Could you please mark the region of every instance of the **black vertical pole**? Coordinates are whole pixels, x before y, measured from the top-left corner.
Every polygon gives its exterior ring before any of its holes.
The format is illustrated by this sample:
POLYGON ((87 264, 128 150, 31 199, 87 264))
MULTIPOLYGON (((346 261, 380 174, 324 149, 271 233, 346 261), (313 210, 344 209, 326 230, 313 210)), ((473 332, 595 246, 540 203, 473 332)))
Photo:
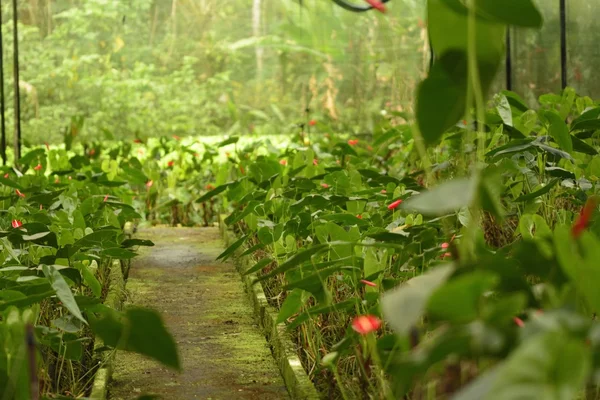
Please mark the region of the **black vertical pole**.
POLYGON ((0 153, 2 160, 4 166, 7 162, 6 151, 6 137, 5 114, 5 103, 4 80, 4 59, 3 38, 1 26, 2 26, 2 6, 0 1, 0 128, 1 132, 0 143, 0 153))
POLYGON ((14 47, 13 63, 14 81, 14 95, 15 121, 14 144, 14 150, 15 164, 17 164, 21 154, 21 132, 20 109, 19 73, 19 59, 18 36, 18 17, 17 0, 12 0, 13 10, 13 33, 14 39, 13 43, 14 47))
POLYGON ((566 0, 559 0, 560 14, 560 35, 561 57, 561 83, 562 89, 566 88, 568 84, 567 79, 567 41, 566 24, 567 20, 566 15, 566 0))
POLYGON ((512 92, 512 47, 510 31, 510 27, 507 27, 506 38, 506 89, 512 92))
POLYGON ((429 67, 431 71, 432 66, 433 67, 435 59, 435 56, 431 40, 429 37, 429 43, 430 61, 429 67))

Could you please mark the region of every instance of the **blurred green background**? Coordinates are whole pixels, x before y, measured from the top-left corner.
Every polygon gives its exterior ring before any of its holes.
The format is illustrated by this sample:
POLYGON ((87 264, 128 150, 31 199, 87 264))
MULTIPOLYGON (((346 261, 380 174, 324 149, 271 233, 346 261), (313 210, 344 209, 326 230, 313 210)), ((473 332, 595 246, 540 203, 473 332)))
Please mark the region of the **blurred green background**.
MULTIPOLYGON (((264 134, 289 133, 311 118, 338 131, 358 133, 373 130, 383 110, 412 112, 413 92, 429 66, 429 52, 426 31, 425 0, 391 0, 386 15, 375 12, 352 14, 326 0, 253 0, 19 0, 19 15, 23 137, 26 143, 60 142, 65 131, 75 132, 80 139, 126 139, 165 135, 264 134)), ((560 90, 558 0, 538 0, 547 22, 540 32, 513 31, 514 89, 533 104, 541 93, 560 90)), ((600 3, 581 0, 568 0, 569 82, 582 95, 600 96, 600 84, 594 75, 600 68, 600 50, 595 42, 600 28, 600 3)), ((9 0, 2 1, 8 138, 13 127, 12 38, 12 12, 9 0)), ((502 71, 494 89, 502 89, 505 78, 502 71)))

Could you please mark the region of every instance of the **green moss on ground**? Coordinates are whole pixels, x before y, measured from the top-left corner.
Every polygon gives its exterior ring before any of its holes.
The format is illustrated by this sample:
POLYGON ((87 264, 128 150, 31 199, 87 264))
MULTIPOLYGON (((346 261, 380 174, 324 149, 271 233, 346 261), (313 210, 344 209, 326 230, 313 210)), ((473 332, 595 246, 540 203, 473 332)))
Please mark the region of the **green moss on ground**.
POLYGON ((163 399, 289 399, 282 379, 265 340, 254 318, 252 308, 243 290, 243 286, 233 266, 213 261, 223 248, 217 228, 190 229, 186 228, 154 228, 141 231, 139 237, 154 239, 156 247, 144 249, 132 267, 127 285, 128 299, 127 306, 153 307, 161 312, 169 330, 177 341, 184 370, 182 374, 168 370, 153 361, 138 355, 122 352, 118 354, 109 398, 115 400, 133 399, 145 393, 160 395, 163 399))

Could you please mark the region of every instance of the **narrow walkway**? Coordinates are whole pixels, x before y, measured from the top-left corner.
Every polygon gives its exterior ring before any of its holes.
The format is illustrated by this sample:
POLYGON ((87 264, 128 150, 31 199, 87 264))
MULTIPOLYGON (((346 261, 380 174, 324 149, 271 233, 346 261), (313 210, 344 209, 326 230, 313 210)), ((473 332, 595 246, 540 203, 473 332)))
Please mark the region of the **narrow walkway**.
POLYGON ((213 261, 224 248, 217 228, 153 228, 140 231, 137 237, 151 239, 156 243, 154 247, 144 249, 132 266, 127 286, 129 297, 126 304, 153 308, 161 312, 167 326, 177 343, 184 371, 179 374, 139 355, 122 352, 118 352, 109 400, 132 400, 143 394, 154 394, 165 400, 209 399, 213 400, 228 399, 285 399, 289 397, 266 342, 254 318, 252 308, 246 296, 238 273, 232 265, 213 261))

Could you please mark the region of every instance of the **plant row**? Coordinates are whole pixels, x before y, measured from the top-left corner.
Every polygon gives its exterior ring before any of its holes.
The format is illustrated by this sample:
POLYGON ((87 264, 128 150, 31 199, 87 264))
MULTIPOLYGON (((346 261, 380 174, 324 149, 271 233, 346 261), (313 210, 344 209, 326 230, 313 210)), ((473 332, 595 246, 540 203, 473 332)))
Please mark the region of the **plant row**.
POLYGON ((279 319, 295 337, 304 366, 322 391, 331 398, 434 398, 452 396, 457 399, 555 398, 596 398, 600 345, 597 322, 600 249, 597 185, 600 169, 597 134, 600 128, 600 106, 568 89, 559 95, 542 95, 538 109, 531 109, 513 92, 502 92, 493 98, 482 120, 474 117, 459 122, 445 132, 439 145, 420 153, 418 137, 408 115, 393 112, 371 137, 333 138, 322 130, 298 137, 286 149, 251 153, 238 151, 231 159, 229 181, 209 191, 197 201, 206 202, 218 195, 231 211, 225 222, 236 229, 240 237, 219 258, 228 259, 239 248, 256 262, 247 272, 257 272, 271 303, 279 309, 279 319))

